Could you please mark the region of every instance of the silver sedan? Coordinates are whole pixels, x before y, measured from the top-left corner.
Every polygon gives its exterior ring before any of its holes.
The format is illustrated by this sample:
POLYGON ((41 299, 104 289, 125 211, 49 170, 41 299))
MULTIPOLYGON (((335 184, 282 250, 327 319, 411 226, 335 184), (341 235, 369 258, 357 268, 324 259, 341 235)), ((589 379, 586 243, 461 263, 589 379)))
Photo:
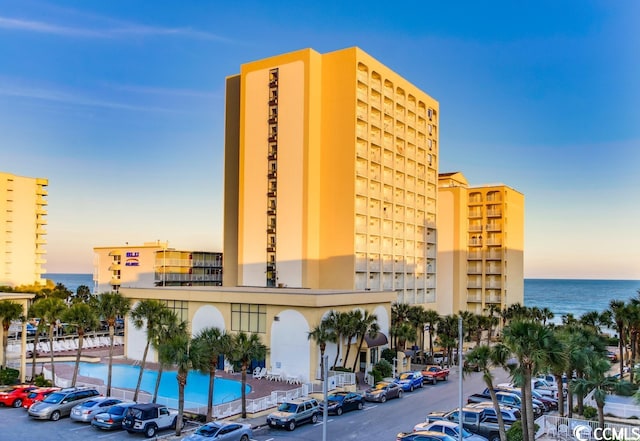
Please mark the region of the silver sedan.
POLYGON ((113 406, 121 403, 123 400, 109 397, 96 397, 73 407, 70 414, 70 418, 75 421, 86 422, 91 422, 95 414, 106 412, 113 406))
POLYGON ((241 423, 221 421, 207 423, 202 426, 194 433, 182 439, 184 440, 195 441, 249 441, 253 435, 250 425, 241 423))

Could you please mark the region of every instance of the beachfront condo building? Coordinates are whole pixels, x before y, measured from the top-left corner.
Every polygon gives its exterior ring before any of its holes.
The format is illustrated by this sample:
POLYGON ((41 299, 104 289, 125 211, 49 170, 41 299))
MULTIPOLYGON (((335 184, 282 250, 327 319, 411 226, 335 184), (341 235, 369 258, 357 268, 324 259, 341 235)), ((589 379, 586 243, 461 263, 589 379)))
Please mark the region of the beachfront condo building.
POLYGON ((43 276, 47 271, 42 267, 46 262, 45 255, 47 214, 46 207, 48 203, 46 199, 47 193, 48 180, 44 178, 35 178, 19 176, 10 173, 0 172, 0 285, 15 287, 22 285, 45 285, 46 281, 43 276))
POLYGON ((456 313, 461 310, 479 313, 498 307, 502 309, 514 303, 524 304, 523 260, 524 240, 524 194, 503 184, 493 184, 470 186, 462 173, 440 173, 438 191, 438 270, 437 274, 438 312, 442 314, 456 313))
POLYGON ((359 48, 350 48, 322 54, 309 48, 241 65, 240 74, 227 78, 225 135, 224 286, 269 287, 395 292, 397 302, 434 306, 436 298, 436 207, 437 191, 439 104, 427 94, 359 48))
POLYGON ((147 242, 142 245, 130 245, 110 247, 94 247, 94 293, 117 291, 122 287, 139 288, 150 288, 156 286, 220 286, 222 282, 222 253, 218 252, 194 251, 182 251, 167 247, 169 242, 147 242))

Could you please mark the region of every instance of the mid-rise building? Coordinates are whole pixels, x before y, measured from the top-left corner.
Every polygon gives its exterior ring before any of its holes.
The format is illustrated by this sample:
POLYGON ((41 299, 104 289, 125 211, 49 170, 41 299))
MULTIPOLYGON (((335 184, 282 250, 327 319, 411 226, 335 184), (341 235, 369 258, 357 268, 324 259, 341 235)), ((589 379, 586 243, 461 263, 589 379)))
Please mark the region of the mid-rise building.
POLYGON ((524 244, 524 198, 523 194, 503 184, 493 184, 470 186, 462 173, 440 173, 438 195, 438 257, 437 286, 438 296, 437 309, 440 314, 456 313, 460 310, 481 313, 492 306, 502 308, 515 303, 524 304, 524 279, 523 266, 524 244))
POLYGON ((158 241, 145 243, 142 245, 130 245, 111 247, 94 247, 94 293, 117 291, 122 287, 139 288, 150 288, 156 286, 222 286, 222 253, 218 252, 192 251, 184 251, 168 248, 168 243, 158 241))
POLYGON ((239 75, 227 78, 225 150, 225 224, 224 230, 225 286, 278 287, 396 292, 398 302, 433 305, 435 301, 436 217, 439 106, 437 101, 359 48, 350 48, 325 54, 307 49, 244 64, 239 75))
POLYGON ((42 267, 46 262, 45 255, 47 214, 46 207, 48 203, 46 199, 47 193, 48 180, 43 178, 34 178, 18 176, 13 174, 0 172, 0 285, 15 287, 21 285, 44 285, 47 281, 42 277, 46 270, 42 267))

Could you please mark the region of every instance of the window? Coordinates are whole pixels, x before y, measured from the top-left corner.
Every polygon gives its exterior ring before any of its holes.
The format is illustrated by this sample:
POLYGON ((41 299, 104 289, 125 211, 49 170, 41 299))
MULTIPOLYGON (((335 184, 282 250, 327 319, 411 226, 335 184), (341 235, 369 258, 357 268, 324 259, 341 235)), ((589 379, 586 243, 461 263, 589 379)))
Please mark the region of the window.
POLYGON ((234 331, 240 331, 256 333, 266 333, 266 305, 244 304, 231 304, 231 329, 234 331))
POLYGON ((188 321, 188 302, 184 301, 174 300, 166 300, 165 302, 166 306, 174 312, 177 316, 180 321, 188 321))

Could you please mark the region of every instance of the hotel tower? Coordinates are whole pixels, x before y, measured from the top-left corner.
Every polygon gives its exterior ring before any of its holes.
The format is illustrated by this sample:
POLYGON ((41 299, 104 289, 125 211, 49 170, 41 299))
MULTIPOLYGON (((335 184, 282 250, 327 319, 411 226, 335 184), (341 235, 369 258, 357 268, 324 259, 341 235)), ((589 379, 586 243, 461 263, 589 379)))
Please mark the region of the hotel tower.
POLYGON ((47 213, 46 202, 48 179, 23 177, 7 173, 0 172, 0 285, 12 286, 40 284, 44 285, 47 281, 41 277, 45 272, 42 266, 46 263, 45 256, 47 213))
POLYGON ((514 303, 524 304, 524 280, 523 267, 524 245, 524 194, 503 184, 491 184, 470 186, 462 173, 444 173, 439 176, 438 217, 438 272, 437 276, 438 304, 437 311, 442 314, 452 314, 464 309, 474 313, 482 313, 493 306, 502 309, 514 303))
POLYGON ((224 269, 223 282, 224 286, 277 287, 338 290, 394 291, 399 302, 435 306, 436 218, 439 104, 433 98, 358 48, 349 48, 325 54, 306 49, 244 64, 239 74, 227 78, 225 136, 224 269))

